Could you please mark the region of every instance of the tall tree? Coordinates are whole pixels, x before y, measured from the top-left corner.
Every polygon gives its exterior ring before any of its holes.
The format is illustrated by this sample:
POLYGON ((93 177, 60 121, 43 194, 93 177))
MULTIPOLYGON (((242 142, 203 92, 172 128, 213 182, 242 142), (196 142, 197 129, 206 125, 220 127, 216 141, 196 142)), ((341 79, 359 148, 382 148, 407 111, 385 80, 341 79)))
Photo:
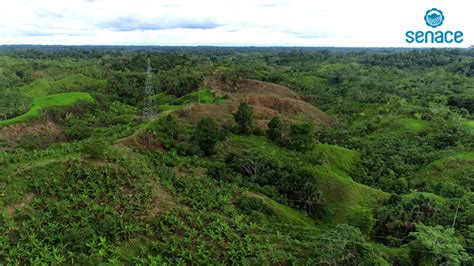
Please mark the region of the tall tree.
POLYGON ((218 125, 216 121, 209 117, 205 117, 198 122, 197 127, 195 133, 195 137, 197 140, 200 148, 203 153, 208 156, 215 153, 215 147, 220 138, 220 130, 218 125))
POLYGON ((252 118, 253 112, 252 107, 246 103, 241 103, 238 108, 238 111, 234 114, 234 118, 238 126, 238 130, 239 134, 248 135, 251 133, 253 126, 253 122, 252 118))
POLYGON ((421 224, 417 224, 415 232, 410 233, 410 236, 416 239, 408 244, 410 250, 410 257, 419 265, 460 265, 469 259, 469 257, 461 243, 461 241, 455 234, 454 228, 450 228, 446 229, 441 226, 432 227, 421 224))
POLYGON ((310 122, 306 122, 308 123, 296 124, 291 125, 290 130, 289 148, 300 151, 310 150, 314 143, 315 131, 314 124, 310 122))
POLYGON ((268 128, 267 135, 269 139, 276 143, 281 144, 283 141, 283 135, 284 125, 280 117, 276 116, 271 119, 271 120, 268 124, 268 128))
POLYGON ((345 224, 339 224, 332 229, 318 236, 315 240, 315 245, 318 262, 317 264, 330 265, 377 265, 378 259, 375 251, 365 238, 359 229, 345 224))

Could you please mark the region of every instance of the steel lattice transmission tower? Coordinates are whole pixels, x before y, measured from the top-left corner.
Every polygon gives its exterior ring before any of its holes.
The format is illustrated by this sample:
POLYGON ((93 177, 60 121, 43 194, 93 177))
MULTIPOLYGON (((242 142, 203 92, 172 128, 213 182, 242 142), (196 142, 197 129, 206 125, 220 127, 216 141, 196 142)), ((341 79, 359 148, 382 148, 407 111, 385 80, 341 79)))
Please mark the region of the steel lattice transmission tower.
POLYGON ((155 93, 153 83, 153 68, 152 68, 150 63, 150 59, 148 59, 148 63, 146 75, 146 82, 145 86, 144 97, 143 116, 146 118, 150 118, 156 115, 156 109, 154 99, 155 93))

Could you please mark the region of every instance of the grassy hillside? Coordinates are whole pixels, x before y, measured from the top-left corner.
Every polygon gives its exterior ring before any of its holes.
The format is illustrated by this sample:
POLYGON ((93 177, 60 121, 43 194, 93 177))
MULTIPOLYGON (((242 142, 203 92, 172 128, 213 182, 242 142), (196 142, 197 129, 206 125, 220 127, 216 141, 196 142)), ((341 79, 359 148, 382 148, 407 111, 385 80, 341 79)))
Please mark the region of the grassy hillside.
POLYGON ((20 89, 21 92, 24 96, 32 98, 44 96, 48 95, 51 89, 51 82, 45 79, 41 79, 36 81, 31 84, 24 87, 20 89))
POLYGON ((221 104, 225 101, 223 99, 217 98, 207 89, 203 89, 196 91, 181 97, 177 98, 165 93, 161 93, 156 95, 155 100, 158 104, 158 110, 162 112, 165 111, 172 111, 181 109, 186 106, 194 103, 201 104, 221 104))
POLYGON ((401 124, 407 129, 415 132, 419 132, 426 128, 428 125, 429 127, 429 121, 427 121, 419 119, 408 118, 404 118, 400 120, 401 124))
MULTIPOLYGON (((355 169, 355 164, 359 158, 356 152, 333 145, 321 144, 316 144, 313 149, 305 153, 301 158, 307 163, 309 163, 316 176, 315 183, 322 193, 323 202, 323 206, 327 213, 325 221, 318 225, 325 227, 341 223, 346 223, 361 227, 366 226, 370 227, 371 219, 371 208, 380 204, 382 200, 388 197, 387 193, 358 183, 352 180, 350 175, 355 169)), ((262 138, 252 137, 235 137, 223 144, 226 153, 238 147, 248 147, 257 150, 261 153, 270 155, 279 158, 294 158, 299 156, 291 151, 282 149, 262 138)))
POLYGON ((181 105, 191 103, 215 104, 218 104, 223 102, 223 100, 217 98, 211 93, 209 89, 202 89, 195 92, 190 93, 184 96, 177 99, 176 102, 181 105))
POLYGON ((27 113, 5 121, 0 121, 0 126, 6 126, 31 120, 31 119, 39 117, 42 111, 52 107, 65 107, 73 105, 78 102, 83 101, 91 102, 93 100, 92 96, 88 93, 84 92, 72 92, 70 93, 64 93, 40 97, 36 97, 33 102, 31 109, 27 113))
POLYGON ((461 153, 440 159, 433 162, 421 169, 416 175, 414 182, 419 184, 424 183, 428 185, 433 193, 448 194, 450 191, 449 187, 456 186, 464 190, 469 191, 474 189, 474 155, 473 151, 468 153, 461 153))
POLYGON ((324 200, 328 203, 325 207, 328 212, 327 221, 331 224, 345 223, 353 225, 363 230, 370 230, 373 221, 371 209, 381 204, 382 200, 387 198, 388 194, 380 190, 369 187, 353 181, 350 175, 355 169, 355 162, 359 159, 357 153, 340 147, 321 144, 316 147, 315 150, 324 154, 326 158, 331 158, 322 164, 314 167, 315 172, 318 177, 316 181, 317 186, 321 188, 324 200))
POLYGON ((33 98, 37 97, 46 96, 52 94, 56 94, 62 92, 85 91, 89 91, 92 89, 98 89, 106 85, 106 81, 102 80, 98 80, 87 77, 81 74, 73 74, 75 75, 70 75, 58 80, 46 79, 41 79, 36 81, 31 84, 19 89, 24 96, 33 98))

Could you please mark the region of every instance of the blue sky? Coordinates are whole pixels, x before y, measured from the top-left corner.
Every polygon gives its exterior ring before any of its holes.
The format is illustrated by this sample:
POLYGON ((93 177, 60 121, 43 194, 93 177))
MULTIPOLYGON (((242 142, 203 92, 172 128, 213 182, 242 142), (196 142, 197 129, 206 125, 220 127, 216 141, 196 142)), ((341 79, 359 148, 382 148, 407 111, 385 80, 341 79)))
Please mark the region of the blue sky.
POLYGON ((464 47, 473 45, 472 11, 474 6, 471 0, 360 0, 356 1, 344 0, 309 0, 221 1, 197 1, 135 0, 131 1, 105 0, 17 0, 13 1, 1 0, 0 21, 0 44, 126 45, 205 45, 244 46, 248 45, 265 46, 323 46, 414 47, 404 42, 405 31, 430 30, 424 23, 423 18, 425 11, 434 7, 441 9, 445 13, 446 21, 439 30, 463 30, 465 42, 457 46, 464 47))

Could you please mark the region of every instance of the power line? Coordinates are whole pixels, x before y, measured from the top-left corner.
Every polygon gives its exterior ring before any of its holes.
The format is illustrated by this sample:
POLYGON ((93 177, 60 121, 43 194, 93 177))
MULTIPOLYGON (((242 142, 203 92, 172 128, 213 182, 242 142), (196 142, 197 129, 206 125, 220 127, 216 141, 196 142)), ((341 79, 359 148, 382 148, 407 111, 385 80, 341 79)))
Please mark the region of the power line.
POLYGON ((458 202, 455 214, 453 219, 452 228, 454 228, 456 221, 456 220, 458 213, 460 205, 460 202, 458 202))
MULTIPOLYGON (((285 202, 283 201, 302 203, 309 203, 317 205, 327 205, 331 206, 348 207, 358 207, 368 209, 373 209, 372 207, 368 207, 357 205, 340 204, 332 203, 320 202, 301 200, 295 200, 282 198, 278 198, 268 197, 269 199, 274 200, 278 202, 285 202)), ((421 211, 405 210, 401 210, 405 213, 409 213, 428 214, 425 212, 421 211)))
MULTIPOLYGON (((382 239, 405 241, 409 242, 413 240, 414 239, 404 238, 400 238, 387 236, 369 235, 368 236, 370 237, 382 239)), ((295 225, 278 223, 271 223, 271 225, 275 225, 287 227, 292 228, 301 228, 309 231, 313 231, 312 230, 307 228, 307 227, 295 225)), ((289 236, 293 235, 298 236, 309 239, 320 239, 317 237, 306 234, 301 234, 297 232, 286 232, 289 236)), ((474 246, 462 246, 463 248, 468 249, 474 249, 474 246)), ((266 230, 265 232, 270 233, 276 233, 271 231, 266 230)), ((285 233, 283 232, 277 232, 280 233, 285 233)))

